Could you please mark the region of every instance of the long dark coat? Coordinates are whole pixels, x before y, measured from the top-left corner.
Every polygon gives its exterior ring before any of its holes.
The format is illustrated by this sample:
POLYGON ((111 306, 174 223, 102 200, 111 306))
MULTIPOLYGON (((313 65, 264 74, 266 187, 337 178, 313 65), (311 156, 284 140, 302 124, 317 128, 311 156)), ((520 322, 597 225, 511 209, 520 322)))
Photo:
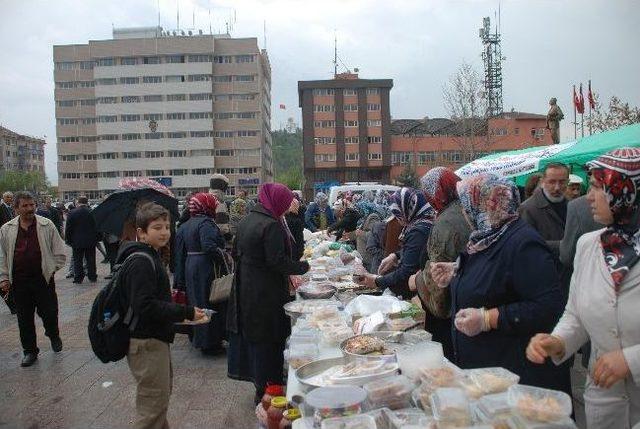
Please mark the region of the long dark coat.
POLYGON ((228 313, 228 331, 241 335, 246 340, 258 343, 283 343, 290 333, 290 322, 282 306, 290 300, 288 275, 303 274, 309 269, 307 262, 293 261, 287 237, 279 220, 274 218, 260 203, 254 208, 239 224, 234 249, 234 254, 237 265, 235 283, 229 302, 228 313))
POLYGON ((225 240, 218 227, 211 218, 204 216, 193 216, 178 229, 175 246, 176 256, 176 266, 175 279, 176 287, 181 289, 185 288, 189 304, 202 308, 214 309, 217 313, 213 315, 212 320, 209 324, 194 327, 194 334, 192 339, 194 347, 206 350, 219 348, 225 336, 226 318, 226 302, 214 305, 209 303, 209 298, 212 280, 216 277, 213 269, 217 267, 220 275, 227 273, 219 268, 223 266, 221 253, 225 246, 225 240))
POLYGON ((460 309, 471 308, 499 309, 498 328, 470 338, 452 326, 452 335, 456 364, 465 369, 496 366, 503 367, 519 375, 522 384, 565 390, 558 368, 553 367, 551 363, 537 366, 526 359, 525 350, 531 337, 540 332, 551 332, 564 310, 563 294, 560 288, 555 264, 550 251, 537 231, 521 219, 513 223, 499 240, 486 250, 470 255, 461 253, 459 270, 450 285, 453 317, 460 309))

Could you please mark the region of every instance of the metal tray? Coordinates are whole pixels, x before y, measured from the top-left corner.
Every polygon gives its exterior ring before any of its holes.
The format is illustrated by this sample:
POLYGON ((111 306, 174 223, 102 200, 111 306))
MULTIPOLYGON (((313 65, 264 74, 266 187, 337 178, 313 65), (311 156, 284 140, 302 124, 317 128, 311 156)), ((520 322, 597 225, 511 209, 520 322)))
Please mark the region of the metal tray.
POLYGON ((399 372, 399 367, 396 365, 391 369, 378 373, 364 376, 350 377, 342 382, 334 384, 315 384, 309 381, 310 378, 314 377, 335 366, 350 363, 345 357, 337 357, 339 358, 320 359, 304 365, 295 371, 295 375, 301 387, 302 393, 307 393, 316 388, 334 385, 343 385, 347 384, 352 385, 361 386, 371 381, 391 376, 399 372))
MULTIPOLYGON (((415 344, 422 342, 431 340, 431 335, 425 331, 379 331, 369 334, 364 334, 382 339, 391 348, 398 348, 415 344)), ((344 357, 349 361, 360 360, 378 360, 383 359, 392 362, 396 362, 396 356, 395 352, 388 354, 376 354, 364 355, 352 353, 345 349, 347 342, 353 338, 361 335, 357 335, 341 342, 340 347, 344 357)))

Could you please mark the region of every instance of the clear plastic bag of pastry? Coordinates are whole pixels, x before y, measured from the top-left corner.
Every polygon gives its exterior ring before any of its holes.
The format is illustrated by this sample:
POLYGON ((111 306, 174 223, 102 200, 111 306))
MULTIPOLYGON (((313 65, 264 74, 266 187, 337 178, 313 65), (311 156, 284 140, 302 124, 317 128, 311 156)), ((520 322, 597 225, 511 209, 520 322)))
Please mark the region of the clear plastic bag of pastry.
POLYGON ((490 394, 506 392, 509 387, 518 383, 521 377, 501 367, 492 367, 488 368, 482 368, 467 370, 467 374, 471 380, 475 382, 485 394, 490 394))
POLYGON ((411 403, 411 394, 415 386, 411 380, 403 375, 396 376, 370 382, 363 386, 368 395, 369 404, 371 409, 386 407, 392 410, 400 409, 410 407, 411 403))
POLYGON ((431 406, 434 416, 438 422, 444 425, 455 425, 460 426, 471 425, 472 421, 472 417, 469 400, 463 389, 459 388, 439 388, 431 395, 431 406))

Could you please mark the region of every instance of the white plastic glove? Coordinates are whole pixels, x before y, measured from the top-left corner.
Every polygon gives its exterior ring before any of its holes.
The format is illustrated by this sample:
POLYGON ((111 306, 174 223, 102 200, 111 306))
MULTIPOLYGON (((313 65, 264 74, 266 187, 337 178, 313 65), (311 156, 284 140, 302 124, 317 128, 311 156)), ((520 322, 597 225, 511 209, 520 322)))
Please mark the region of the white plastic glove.
POLYGON ((450 283, 456 273, 457 266, 457 262, 434 262, 430 264, 430 271, 432 278, 438 287, 442 288, 446 288, 450 283))
POLYGON ((484 308, 468 308, 460 310, 456 315, 454 322, 456 328, 461 332, 470 337, 478 335, 479 333, 489 331, 490 328, 486 322, 487 318, 485 317, 486 311, 484 308))
POLYGON ((395 253, 391 253, 391 254, 384 258, 381 262, 379 267, 378 272, 379 275, 383 275, 388 272, 390 271, 398 265, 398 259, 395 253))

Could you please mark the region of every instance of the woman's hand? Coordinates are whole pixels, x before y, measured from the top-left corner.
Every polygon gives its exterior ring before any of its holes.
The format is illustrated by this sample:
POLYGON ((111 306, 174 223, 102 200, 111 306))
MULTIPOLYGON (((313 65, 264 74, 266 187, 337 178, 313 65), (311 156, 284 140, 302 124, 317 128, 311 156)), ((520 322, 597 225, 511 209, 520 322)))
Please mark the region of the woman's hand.
POLYGON ((390 271, 398 265, 398 259, 395 253, 391 253, 391 254, 384 258, 381 262, 378 271, 378 275, 382 275, 390 271))
POLYGON ((435 262, 430 264, 430 271, 432 278, 438 287, 445 288, 449 285, 455 274, 456 268, 456 262, 435 262))
POLYGON ((532 363, 543 364, 548 356, 549 357, 559 359, 563 357, 565 353, 565 346, 563 340, 558 337, 549 334, 541 333, 531 338, 530 342, 526 350, 526 356, 532 363))
POLYGON ((417 273, 410 276, 408 282, 408 284, 410 291, 415 291, 417 290, 416 279, 417 276, 420 275, 420 271, 417 272, 417 273))
POLYGON ((629 375, 630 371, 622 350, 617 350, 606 353, 598 358, 595 364, 593 372, 593 379, 596 385, 602 388, 609 388, 619 381, 624 379, 629 375))
POLYGON ((454 325, 459 331, 470 337, 476 336, 482 332, 489 331, 490 327, 487 322, 485 314, 486 310, 483 308, 467 308, 459 310, 455 316, 454 325))
POLYGON ((376 289, 377 287, 375 280, 378 276, 373 274, 367 273, 363 273, 365 274, 360 274, 360 278, 357 283, 364 286, 368 289, 376 289))
POLYGON ((196 307, 194 307, 194 314, 193 321, 197 321, 202 319, 206 317, 206 313, 200 308, 196 307))

